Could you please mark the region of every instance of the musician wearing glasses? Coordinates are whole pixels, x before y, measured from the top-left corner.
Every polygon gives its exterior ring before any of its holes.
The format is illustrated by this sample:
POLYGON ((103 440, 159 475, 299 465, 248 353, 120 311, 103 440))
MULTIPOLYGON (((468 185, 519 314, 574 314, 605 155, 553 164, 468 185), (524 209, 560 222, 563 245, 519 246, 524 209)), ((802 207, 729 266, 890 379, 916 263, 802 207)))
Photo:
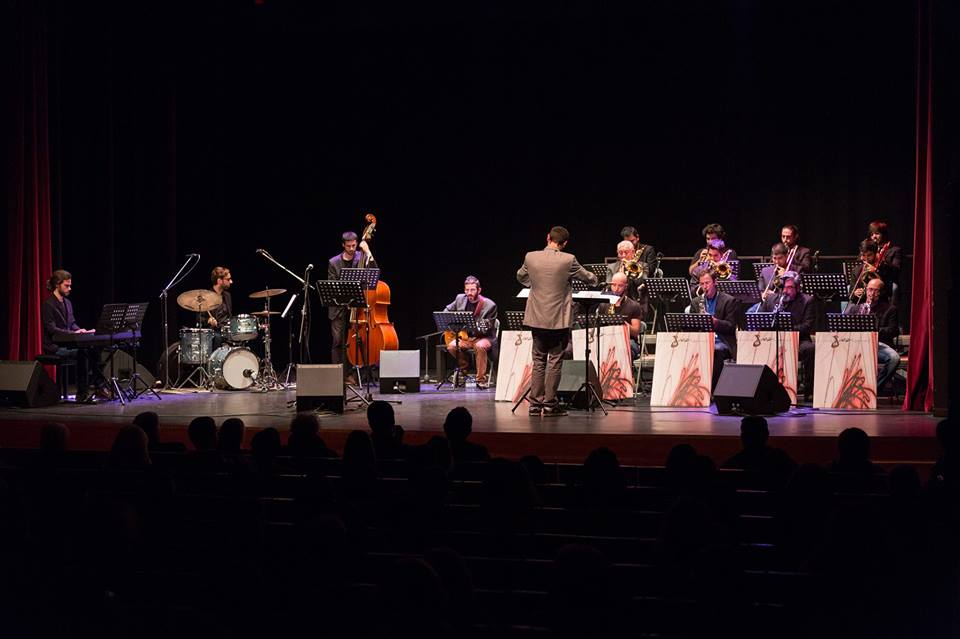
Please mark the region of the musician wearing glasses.
MULTIPOLYGON (((790 313, 793 325, 793 330, 799 332, 799 350, 798 355, 808 379, 812 379, 815 347, 810 335, 815 327, 816 308, 813 296, 800 293, 800 275, 793 270, 785 272, 781 277, 782 288, 774 294, 767 297, 761 304, 760 312, 773 312, 778 311, 790 313)), ((797 389, 800 394, 807 394, 806 389, 797 389)))
POLYGON ((643 321, 644 315, 641 305, 625 295, 628 285, 628 277, 623 273, 615 273, 608 284, 607 293, 620 296, 617 302, 613 304, 605 303, 600 304, 598 310, 599 314, 620 314, 629 326, 630 330, 630 344, 632 360, 640 355, 641 349, 639 341, 646 328, 643 321))
MULTIPOLYGON (((230 268, 218 266, 211 270, 212 289, 221 296, 221 304, 206 312, 198 315, 199 320, 215 330, 227 325, 233 314, 231 293, 229 291, 233 282, 230 268)), ((212 348, 215 350, 221 346, 223 338, 221 332, 218 330, 214 332, 212 348)))
POLYGON ((737 348, 736 337, 737 320, 741 304, 733 296, 718 290, 716 272, 706 263, 700 267, 696 274, 698 286, 697 293, 691 304, 690 313, 707 313, 713 317, 713 328, 715 336, 715 345, 712 388, 716 385, 726 359, 736 359, 737 348))
POLYGON ((642 317, 645 317, 649 306, 649 296, 643 282, 650 272, 646 263, 638 259, 636 250, 632 242, 628 240, 623 240, 617 246, 618 261, 607 265, 606 283, 610 284, 617 273, 621 273, 625 275, 627 283, 624 295, 638 303, 641 309, 642 317))
POLYGON ((725 246, 724 252, 729 251, 725 259, 730 260, 738 260, 736 251, 726 246, 727 242, 727 235, 723 226, 717 223, 712 223, 705 226, 702 230, 705 246, 694 254, 692 261, 687 271, 693 278, 695 273, 703 262, 708 261, 709 257, 708 252, 711 240, 722 240, 725 246))
POLYGON ((878 331, 878 371, 877 386, 878 392, 884 385, 896 372, 900 363, 900 356, 892 346, 900 333, 896 306, 884 299, 885 283, 881 278, 875 277, 868 282, 865 288, 864 302, 857 304, 847 304, 843 314, 854 315, 872 314, 877 317, 878 331))
POLYGON ((785 246, 788 252, 796 247, 796 250, 792 264, 791 269, 798 273, 808 273, 813 271, 813 255, 811 251, 808 247, 800 246, 799 241, 800 234, 797 226, 793 225, 784 225, 781 230, 781 241, 785 246))
POLYGON ((861 261, 861 265, 851 298, 855 302, 862 302, 865 294, 865 285, 871 280, 878 277, 885 282, 891 281, 894 275, 899 275, 899 271, 886 262, 879 254, 880 247, 876 242, 869 238, 862 241, 859 246, 859 257, 861 261))

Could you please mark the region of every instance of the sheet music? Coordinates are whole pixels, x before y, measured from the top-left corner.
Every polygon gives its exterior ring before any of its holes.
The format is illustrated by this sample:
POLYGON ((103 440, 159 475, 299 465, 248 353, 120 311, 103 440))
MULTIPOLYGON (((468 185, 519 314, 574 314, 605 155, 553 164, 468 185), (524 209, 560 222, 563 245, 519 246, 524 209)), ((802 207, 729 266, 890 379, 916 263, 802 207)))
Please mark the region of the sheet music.
MULTIPOLYGON (((572 298, 574 301, 581 300, 601 300, 613 304, 617 302, 621 297, 617 295, 608 294, 598 291, 588 291, 590 290, 578 292, 573 294, 572 298)), ((530 297, 530 288, 523 288, 515 297, 522 300, 530 297)))

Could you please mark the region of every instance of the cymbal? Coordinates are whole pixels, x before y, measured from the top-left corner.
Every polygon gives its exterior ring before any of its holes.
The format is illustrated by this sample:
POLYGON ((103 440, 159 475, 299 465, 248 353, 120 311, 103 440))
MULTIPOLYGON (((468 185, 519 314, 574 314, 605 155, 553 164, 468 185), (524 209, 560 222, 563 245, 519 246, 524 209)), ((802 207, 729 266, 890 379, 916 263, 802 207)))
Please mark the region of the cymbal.
POLYGON ((268 315, 278 315, 281 313, 278 311, 256 311, 249 314, 257 317, 264 317, 268 315))
POLYGON ((203 312, 208 311, 222 304, 222 296, 214 291, 203 289, 195 289, 180 294, 177 298, 177 304, 182 308, 189 311, 198 312, 203 312))
POLYGON ((277 289, 267 289, 249 294, 249 298, 253 299, 266 298, 277 296, 286 293, 286 289, 275 288, 277 289))

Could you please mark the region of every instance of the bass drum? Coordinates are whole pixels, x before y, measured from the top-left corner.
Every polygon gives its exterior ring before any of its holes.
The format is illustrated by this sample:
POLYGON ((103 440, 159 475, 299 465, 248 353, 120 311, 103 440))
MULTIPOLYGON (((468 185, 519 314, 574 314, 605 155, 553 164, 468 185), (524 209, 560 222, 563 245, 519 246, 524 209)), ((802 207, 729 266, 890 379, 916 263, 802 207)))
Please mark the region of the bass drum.
POLYGON ((259 360, 253 352, 244 347, 222 346, 213 353, 210 358, 210 373, 217 388, 237 390, 243 390, 252 386, 259 372, 259 360))

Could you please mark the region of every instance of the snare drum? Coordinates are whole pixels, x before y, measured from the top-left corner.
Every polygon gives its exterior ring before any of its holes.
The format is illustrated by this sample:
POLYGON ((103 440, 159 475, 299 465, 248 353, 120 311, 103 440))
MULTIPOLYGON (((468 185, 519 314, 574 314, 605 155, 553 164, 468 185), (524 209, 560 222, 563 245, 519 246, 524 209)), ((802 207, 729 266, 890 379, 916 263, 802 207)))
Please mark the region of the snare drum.
POLYGON ((242 314, 229 318, 228 322, 224 325, 222 331, 223 337, 226 341, 235 342, 242 342, 252 340, 258 338, 258 325, 257 318, 248 314, 242 314))
POLYGON ((211 356, 214 332, 213 329, 181 328, 180 337, 179 362, 183 364, 198 365, 205 364, 211 356))
POLYGON ((216 350, 210 357, 210 371, 215 384, 218 388, 240 390, 248 388, 252 385, 259 372, 259 361, 256 355, 246 347, 230 346, 225 345, 216 350))

